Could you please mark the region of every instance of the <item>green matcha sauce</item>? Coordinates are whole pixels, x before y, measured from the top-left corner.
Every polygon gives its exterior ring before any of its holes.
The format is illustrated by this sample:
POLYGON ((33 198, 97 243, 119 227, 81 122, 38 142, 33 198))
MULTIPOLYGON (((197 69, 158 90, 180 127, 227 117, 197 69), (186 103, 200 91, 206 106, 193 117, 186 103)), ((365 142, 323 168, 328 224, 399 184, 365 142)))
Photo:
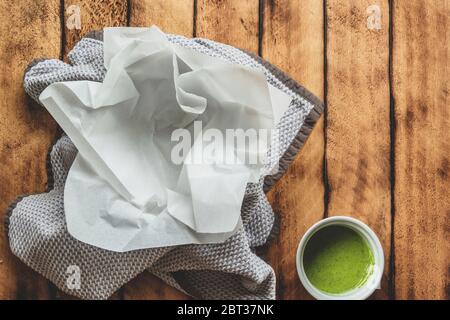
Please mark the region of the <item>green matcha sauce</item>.
POLYGON ((350 228, 343 226, 332 225, 323 228, 316 232, 308 241, 305 248, 303 259, 303 266, 308 279, 316 288, 324 292, 334 294, 340 294, 359 287, 364 284, 373 271, 374 261, 374 255, 365 239, 356 232, 350 228))

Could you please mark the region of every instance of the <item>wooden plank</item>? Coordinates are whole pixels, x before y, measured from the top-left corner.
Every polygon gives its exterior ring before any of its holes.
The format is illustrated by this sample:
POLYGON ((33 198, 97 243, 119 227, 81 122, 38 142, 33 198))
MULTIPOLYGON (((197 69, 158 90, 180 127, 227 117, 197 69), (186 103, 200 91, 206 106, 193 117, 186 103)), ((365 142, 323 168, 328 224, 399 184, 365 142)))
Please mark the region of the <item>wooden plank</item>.
MULTIPOLYGON (((105 27, 114 26, 127 26, 127 15, 128 7, 126 1, 118 0, 97 1, 81 0, 65 0, 64 5, 65 24, 64 27, 64 57, 66 58, 67 55, 73 47, 87 32, 95 30, 101 30, 105 27), (75 21, 73 16, 79 14, 81 19, 81 28, 77 30, 75 21)), ((57 299, 72 299, 74 298, 60 291, 55 288, 57 299)), ((120 291, 111 297, 111 299, 118 299, 122 296, 120 291)))
MULTIPOLYGON (((23 74, 26 67, 34 58, 42 56, 58 58, 61 52, 60 43, 60 1, 52 0, 41 2, 24 0, 19 2, 5 1, 0 2, 0 32, 2 36, 0 40, 0 58, 3 63, 0 75, 0 208, 2 221, 6 209, 17 196, 30 193, 43 192, 46 188, 47 179, 45 161, 48 150, 55 135, 56 129, 55 123, 45 110, 31 103, 26 99, 23 87, 23 74)), ((8 242, 5 235, 4 224, 0 223, 0 299, 33 299, 50 297, 48 282, 42 277, 20 262, 10 252, 8 242)))
POLYGON ((449 73, 450 53, 448 45, 450 41, 450 0, 430 1, 415 1, 395 1, 393 8, 393 86, 396 124, 395 141, 395 277, 396 297, 400 299, 449 299, 449 278, 450 244, 449 240, 450 212, 450 101, 449 97, 450 87, 449 73))
MULTIPOLYGON (((130 23, 131 26, 149 26, 154 24, 161 28, 164 32, 179 34, 189 36, 193 36, 194 6, 194 1, 192 0, 182 2, 175 0, 134 0, 131 2, 130 23)), ((124 299, 142 300, 155 299, 185 299, 189 297, 175 289, 167 285, 161 280, 148 272, 144 272, 129 283, 122 289, 122 295, 124 299)))
POLYGON ((130 300, 174 300, 189 299, 189 296, 168 285, 160 279, 153 275, 148 272, 144 272, 139 275, 125 286, 122 289, 122 295, 123 299, 130 300))
POLYGON ((186 0, 182 1, 172 0, 131 0, 130 25, 133 26, 148 26, 155 25, 165 32, 175 34, 191 37, 193 36, 194 24, 193 13, 194 15, 194 0, 186 0))
POLYGON ((254 53, 258 53, 258 46, 259 0, 242 1, 238 0, 219 1, 211 0, 197 0, 196 37, 205 37, 213 40, 231 45, 254 53))
POLYGON ((384 249, 385 259, 385 267, 381 290, 375 294, 375 298, 388 298, 388 289, 391 230, 390 180, 390 101, 389 78, 389 6, 387 0, 353 0, 351 1, 327 1, 327 56, 328 66, 327 82, 328 86, 327 97, 328 106, 326 135, 327 139, 326 159, 329 188, 329 196, 328 211, 329 215, 348 215, 361 220, 371 227, 379 237, 384 249))
POLYGON ((120 26, 127 26, 127 13, 128 9, 127 5, 127 1, 119 0, 94 1, 82 0, 65 0, 64 3, 65 23, 64 34, 65 35, 64 52, 65 56, 73 47, 87 32, 95 30, 101 30, 105 27, 120 26), (71 19, 76 19, 78 12, 81 20, 81 29, 76 28, 76 23, 71 19))
MULTIPOLYGON (((324 198, 323 169, 324 149, 323 116, 316 126, 300 153, 285 174, 268 195, 270 201, 276 213, 280 215, 280 233, 277 239, 271 243, 267 256, 269 262, 274 268, 277 278, 277 299, 307 299, 311 298, 300 284, 295 266, 295 259, 297 247, 301 237, 312 224, 324 217, 324 198)), ((317 96, 323 98, 324 77, 323 72, 323 55, 324 49, 323 26, 323 2, 314 0, 297 0, 288 2, 278 1, 264 1, 262 52, 263 57, 289 74, 317 96)))

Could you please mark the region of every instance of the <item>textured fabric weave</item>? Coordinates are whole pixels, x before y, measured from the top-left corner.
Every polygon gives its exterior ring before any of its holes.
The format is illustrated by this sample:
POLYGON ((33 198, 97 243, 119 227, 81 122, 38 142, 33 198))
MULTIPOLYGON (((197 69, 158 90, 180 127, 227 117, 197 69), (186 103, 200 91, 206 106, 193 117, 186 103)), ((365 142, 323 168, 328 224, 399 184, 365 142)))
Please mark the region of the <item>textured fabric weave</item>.
MULTIPOLYGON (((279 141, 269 149, 269 170, 280 163, 281 172, 262 178, 257 184, 248 184, 241 212, 244 227, 225 242, 220 244, 188 245, 140 250, 122 253, 108 251, 80 242, 69 235, 65 222, 63 198, 64 184, 71 165, 77 153, 75 146, 67 136, 63 135, 53 147, 50 156, 50 173, 53 183, 45 193, 20 198, 11 206, 7 215, 7 229, 12 252, 29 266, 46 277, 62 290, 70 294, 87 299, 105 299, 138 274, 147 270, 158 276, 169 284, 197 298, 210 299, 275 299, 275 275, 271 267, 254 253, 254 248, 266 243, 274 224, 274 215, 264 192, 273 185, 302 146, 323 109, 322 103, 278 70, 259 58, 232 47, 204 39, 190 39, 169 35, 169 41, 232 62, 262 70, 270 83, 292 96, 292 103, 278 125, 279 141), (70 275, 75 270, 80 272, 80 282, 73 285, 70 275)), ((102 81, 106 71, 103 65, 103 45, 100 33, 95 33, 95 39, 88 37, 82 39, 69 54, 70 65, 57 59, 41 60, 30 67, 25 74, 24 85, 26 92, 37 101, 40 93, 53 82, 80 80, 102 81)))

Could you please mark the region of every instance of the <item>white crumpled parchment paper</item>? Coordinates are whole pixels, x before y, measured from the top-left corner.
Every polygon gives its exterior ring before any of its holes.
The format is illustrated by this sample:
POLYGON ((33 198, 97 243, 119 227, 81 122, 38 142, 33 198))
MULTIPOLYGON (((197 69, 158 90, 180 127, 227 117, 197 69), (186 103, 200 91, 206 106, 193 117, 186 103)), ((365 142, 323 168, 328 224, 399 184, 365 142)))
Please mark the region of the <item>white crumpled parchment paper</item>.
MULTIPOLYGON (((64 194, 64 205, 69 234, 80 241, 109 250, 120 252, 145 248, 195 243, 212 243, 223 242, 241 227, 240 211, 247 183, 259 181, 262 163, 249 164, 242 160, 236 148, 226 148, 226 156, 237 161, 233 163, 217 163, 216 154, 208 155, 210 161, 204 161, 206 147, 213 142, 205 138, 204 133, 211 129, 223 133, 228 129, 272 129, 290 103, 289 96, 269 85, 261 71, 226 62, 169 42, 165 34, 155 27, 147 28, 105 28, 104 33, 104 60, 107 72, 103 83, 88 81, 75 81, 55 83, 46 88, 40 96, 40 100, 75 144, 79 152, 68 174, 64 194), (179 145, 181 136, 174 135, 177 129, 185 129, 191 136, 187 152, 179 163, 173 161, 173 153, 179 145), (200 163, 191 160, 202 156, 200 163), (196 130, 200 124, 201 134, 196 130)), ((265 149, 258 148, 256 152, 265 153, 265 149)))

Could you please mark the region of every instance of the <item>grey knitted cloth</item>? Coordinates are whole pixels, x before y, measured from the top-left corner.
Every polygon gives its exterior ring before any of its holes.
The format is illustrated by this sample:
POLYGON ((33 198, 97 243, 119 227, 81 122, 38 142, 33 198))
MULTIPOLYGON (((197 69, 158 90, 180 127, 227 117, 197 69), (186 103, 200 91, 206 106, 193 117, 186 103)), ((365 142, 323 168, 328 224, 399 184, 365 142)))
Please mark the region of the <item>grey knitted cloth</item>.
MULTIPOLYGON (((258 184, 248 184, 241 212, 244 227, 222 244, 188 245, 147 249, 121 253, 104 250, 81 242, 71 237, 67 231, 63 207, 64 182, 78 150, 65 134, 54 145, 49 156, 49 181, 48 192, 19 198, 8 208, 6 224, 11 250, 23 262, 53 282, 58 288, 72 295, 87 299, 105 299, 138 274, 146 270, 156 275, 169 284, 196 298, 211 299, 275 299, 275 277, 273 269, 255 253, 254 248, 265 244, 272 231, 274 223, 274 215, 264 193, 277 181, 302 146, 323 109, 320 101, 276 68, 257 57, 226 45, 203 39, 191 39, 169 35, 169 41, 236 63, 261 69, 266 75, 269 82, 290 95, 293 99, 289 108, 278 124, 280 134, 279 145, 271 149, 269 156, 274 163, 279 161, 280 169, 275 175, 263 177, 258 184)), ((43 90, 53 82, 76 80, 102 81, 106 71, 103 65, 103 49, 102 34, 94 32, 81 40, 69 54, 70 65, 56 59, 40 60, 29 67, 24 77, 24 86, 27 93, 36 101, 43 90)))

